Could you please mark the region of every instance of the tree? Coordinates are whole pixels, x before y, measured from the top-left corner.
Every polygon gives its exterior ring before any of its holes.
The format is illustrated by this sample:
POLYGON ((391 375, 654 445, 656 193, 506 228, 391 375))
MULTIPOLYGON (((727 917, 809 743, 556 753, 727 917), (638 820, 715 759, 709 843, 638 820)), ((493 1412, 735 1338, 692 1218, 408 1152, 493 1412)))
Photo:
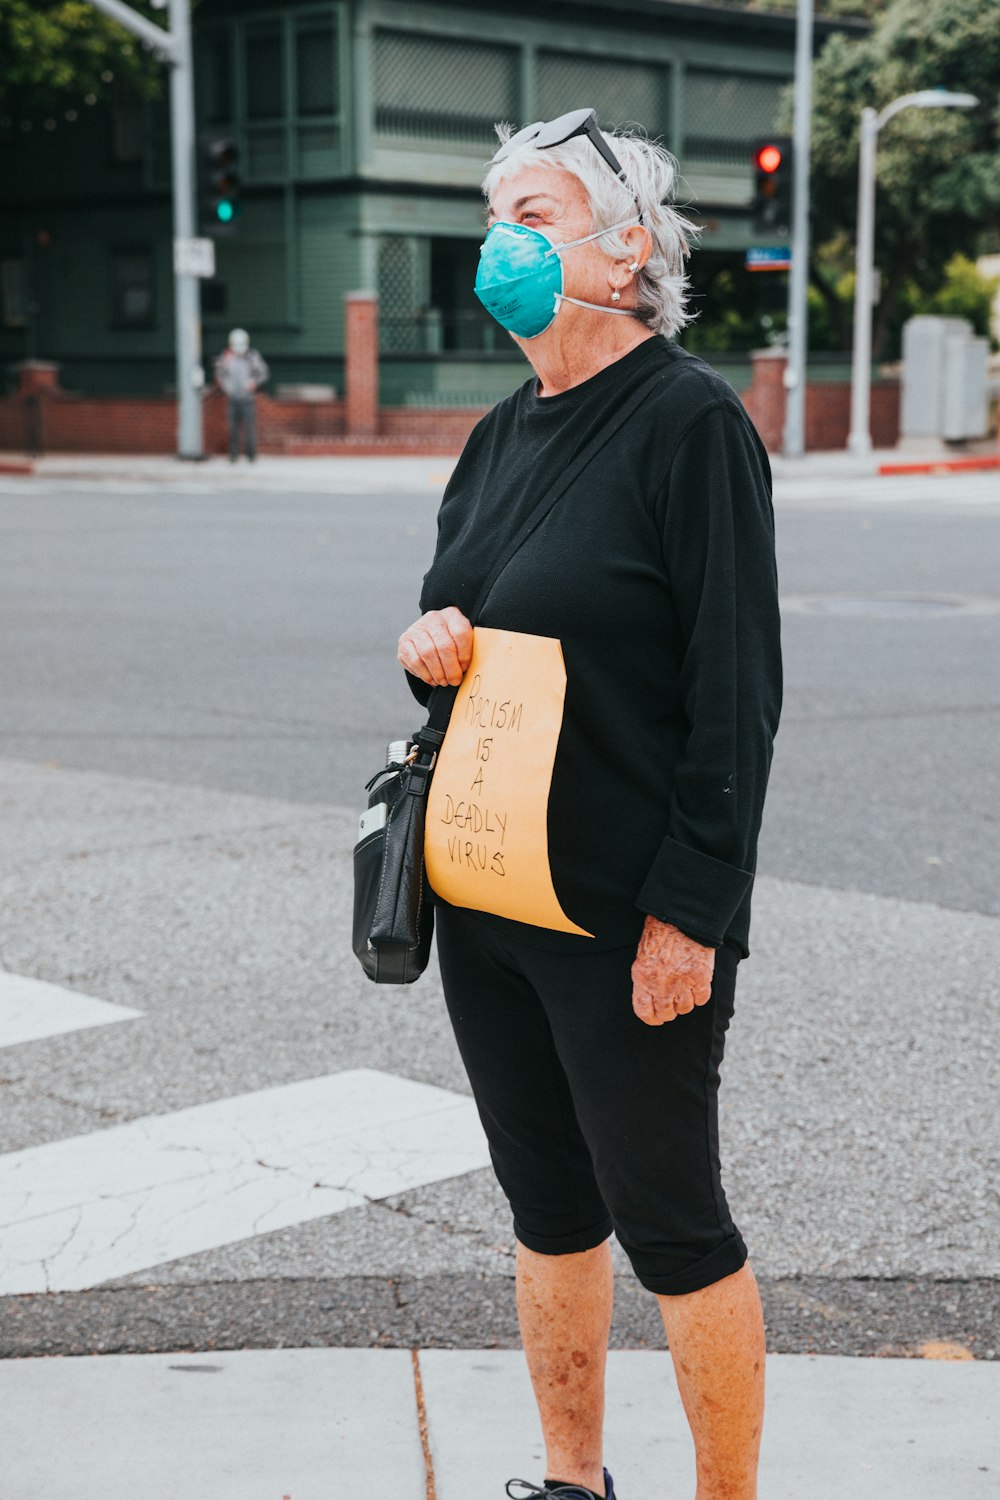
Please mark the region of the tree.
MULTIPOLYGON (((972 256, 983 249, 984 235, 1000 236, 1000 42, 996 0, 894 0, 865 38, 831 35, 815 64, 811 197, 811 239, 810 280, 823 299, 842 348, 851 347, 851 314, 836 285, 846 270, 845 251, 852 256, 856 223, 860 110, 866 104, 879 109, 898 96, 935 85, 975 94, 981 102, 974 108, 907 109, 880 131, 878 150, 875 261, 882 274, 873 332, 873 354, 884 359, 904 287, 931 296, 943 285, 945 265, 957 252, 972 256)), ((791 95, 786 96, 783 125, 791 127, 791 95)))
POLYGON ((162 85, 162 70, 137 39, 84 0, 2 0, 0 7, 0 90, 5 114, 42 114, 80 98, 106 96, 112 86, 124 87, 148 96, 157 95, 162 85))

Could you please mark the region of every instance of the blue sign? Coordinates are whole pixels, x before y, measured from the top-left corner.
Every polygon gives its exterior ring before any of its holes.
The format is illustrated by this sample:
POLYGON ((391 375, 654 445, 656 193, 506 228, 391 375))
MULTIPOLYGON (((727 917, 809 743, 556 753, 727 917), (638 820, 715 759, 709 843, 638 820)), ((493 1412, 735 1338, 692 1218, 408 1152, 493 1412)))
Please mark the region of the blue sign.
POLYGON ((752 271, 781 270, 789 269, 791 265, 791 246, 768 246, 766 247, 749 247, 745 253, 745 269, 752 271))

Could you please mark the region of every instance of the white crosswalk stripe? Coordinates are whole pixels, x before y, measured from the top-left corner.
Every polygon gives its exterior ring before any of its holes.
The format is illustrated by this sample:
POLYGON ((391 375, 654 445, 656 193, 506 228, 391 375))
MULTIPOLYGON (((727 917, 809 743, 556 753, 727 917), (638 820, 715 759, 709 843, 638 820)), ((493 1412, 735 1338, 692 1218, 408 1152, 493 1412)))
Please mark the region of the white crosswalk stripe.
POLYGON ((375 1070, 361 1069, 320 1077, 200 1105, 0 1156, 0 1295, 84 1288, 191 1254, 322 1217, 374 1200, 488 1165, 487 1145, 471 1097, 375 1070))
POLYGON ((0 970, 0 1047, 15 1045, 78 1030, 141 1017, 143 1012, 122 1005, 114 1004, 52 983, 0 970))

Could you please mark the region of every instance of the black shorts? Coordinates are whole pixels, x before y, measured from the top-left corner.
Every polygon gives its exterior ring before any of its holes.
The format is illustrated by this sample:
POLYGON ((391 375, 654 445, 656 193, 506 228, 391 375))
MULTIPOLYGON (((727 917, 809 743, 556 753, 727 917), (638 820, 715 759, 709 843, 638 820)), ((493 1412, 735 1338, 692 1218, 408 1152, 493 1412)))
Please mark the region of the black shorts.
POLYGON ((681 1294, 700 1289, 740 1269, 748 1253, 729 1212, 720 1179, 717 1097, 725 1034, 733 1012, 736 972, 742 953, 731 941, 718 948, 709 1003, 656 1028, 636 1017, 631 1000, 635 945, 577 954, 532 949, 465 910, 442 903, 436 907, 437 944, 446 1003, 488 1142, 496 1176, 512 1208, 516 1239, 543 1255, 594 1249, 615 1231, 641 1284, 657 1294, 681 1294))

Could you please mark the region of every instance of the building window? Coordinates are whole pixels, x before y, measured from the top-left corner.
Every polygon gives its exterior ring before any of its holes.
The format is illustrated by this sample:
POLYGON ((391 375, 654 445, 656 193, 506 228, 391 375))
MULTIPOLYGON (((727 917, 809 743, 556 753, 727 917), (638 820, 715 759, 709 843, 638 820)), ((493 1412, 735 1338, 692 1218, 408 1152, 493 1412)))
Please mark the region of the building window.
POLYGON ((119 163, 130 163, 141 162, 144 154, 145 134, 145 120, 142 101, 137 93, 124 89, 116 89, 112 96, 112 158, 119 163))
POLYGON ((436 237, 430 240, 430 299, 439 328, 438 348, 443 352, 487 352, 505 351, 509 346, 509 337, 486 311, 473 291, 479 261, 480 241, 461 238, 436 237))
POLYGON ((199 32, 196 56, 199 64, 199 81, 203 94, 203 118, 213 125, 228 124, 233 120, 232 60, 231 31, 220 28, 199 32))
POLYGON ((201 303, 202 313, 207 316, 214 315, 224 315, 227 310, 227 288, 226 283, 217 279, 206 279, 201 282, 201 303))
POLYGON ((283 116, 285 109, 284 88, 283 33, 278 27, 252 28, 247 32, 245 50, 246 110, 248 118, 252 120, 278 119, 283 116))
POLYGON ((311 25, 301 23, 296 38, 296 66, 297 112, 299 116, 334 114, 337 109, 336 71, 336 51, 333 27, 327 23, 311 25))
POLYGON ((150 328, 154 322, 154 263, 152 251, 144 248, 117 250, 112 255, 112 325, 118 328, 150 328))
POLYGON ((24 259, 11 258, 0 261, 0 313, 3 328, 18 328, 26 325, 27 293, 24 259))

